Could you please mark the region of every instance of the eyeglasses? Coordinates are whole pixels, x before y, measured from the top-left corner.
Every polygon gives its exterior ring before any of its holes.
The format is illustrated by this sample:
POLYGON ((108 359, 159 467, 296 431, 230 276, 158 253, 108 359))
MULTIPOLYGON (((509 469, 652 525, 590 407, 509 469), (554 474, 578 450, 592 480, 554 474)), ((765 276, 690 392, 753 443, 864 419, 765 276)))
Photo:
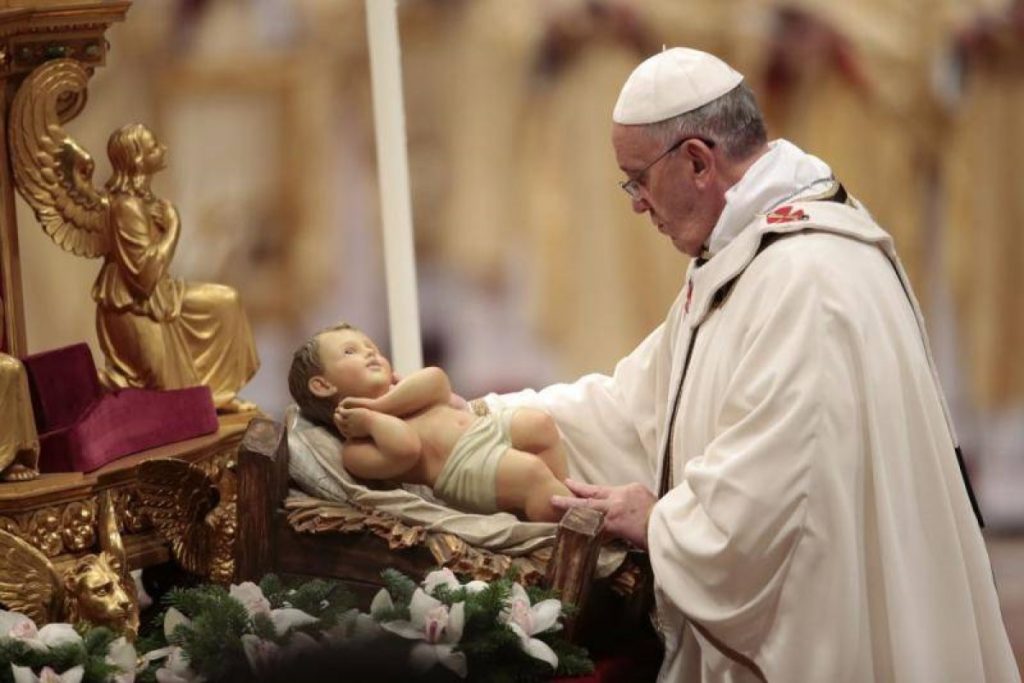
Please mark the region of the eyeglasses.
POLYGON ((684 143, 690 140, 695 139, 702 141, 710 148, 714 148, 715 141, 699 136, 686 136, 675 142, 628 180, 619 183, 620 187, 626 192, 633 201, 639 201, 642 199, 640 192, 642 185, 642 180, 646 173, 657 163, 668 155, 676 150, 684 143))

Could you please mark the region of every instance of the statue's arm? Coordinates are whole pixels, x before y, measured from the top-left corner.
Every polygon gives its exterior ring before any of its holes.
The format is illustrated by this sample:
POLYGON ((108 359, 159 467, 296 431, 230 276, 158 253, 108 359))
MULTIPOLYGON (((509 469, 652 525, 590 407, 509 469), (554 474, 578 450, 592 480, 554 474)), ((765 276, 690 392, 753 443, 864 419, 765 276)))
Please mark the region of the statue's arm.
POLYGON ((176 211, 167 203, 157 205, 158 215, 154 217, 150 212, 148 205, 138 198, 121 196, 113 199, 111 209, 115 256, 128 284, 137 296, 148 297, 158 283, 166 274, 176 248, 180 226, 176 211), (156 232, 156 240, 151 237, 156 232))
POLYGON ((411 426, 396 417, 361 408, 352 410, 360 412, 359 419, 364 422, 368 438, 347 441, 343 450, 343 467, 354 476, 366 479, 390 479, 399 477, 418 463, 422 450, 422 443, 419 436, 411 426))
POLYGON ((363 406, 378 412, 400 417, 412 414, 433 405, 448 403, 451 392, 451 386, 448 376, 440 367, 427 367, 408 376, 398 383, 385 395, 374 400, 350 399, 344 402, 345 405, 363 406))

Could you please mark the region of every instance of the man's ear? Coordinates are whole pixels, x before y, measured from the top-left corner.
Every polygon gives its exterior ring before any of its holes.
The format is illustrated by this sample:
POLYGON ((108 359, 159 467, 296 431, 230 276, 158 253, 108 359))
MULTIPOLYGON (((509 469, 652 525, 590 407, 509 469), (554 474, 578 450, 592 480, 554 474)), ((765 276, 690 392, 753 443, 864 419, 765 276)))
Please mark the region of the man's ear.
POLYGON ((694 139, 684 143, 684 148, 695 177, 699 181, 703 178, 708 178, 708 173, 714 162, 714 156, 712 150, 698 140, 694 139))
POLYGON ((308 382, 308 388, 314 395, 320 398, 328 398, 333 396, 338 393, 338 388, 321 375, 313 375, 308 382))

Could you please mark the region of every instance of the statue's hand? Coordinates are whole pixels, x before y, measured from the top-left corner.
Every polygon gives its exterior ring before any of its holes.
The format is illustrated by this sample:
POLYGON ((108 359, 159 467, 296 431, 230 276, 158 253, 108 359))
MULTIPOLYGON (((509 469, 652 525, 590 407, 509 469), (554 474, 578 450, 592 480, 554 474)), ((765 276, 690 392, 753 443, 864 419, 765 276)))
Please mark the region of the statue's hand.
POLYGON ((160 199, 154 202, 150 209, 150 217, 153 222, 162 232, 166 232, 174 220, 174 207, 168 200, 160 199))
POLYGON ((333 416, 335 425, 340 433, 347 438, 367 438, 370 434, 370 425, 375 412, 366 408, 348 408, 340 404, 333 416))
POLYGON ((361 397, 348 397, 340 402, 340 407, 345 409, 364 408, 379 411, 377 399, 361 397))

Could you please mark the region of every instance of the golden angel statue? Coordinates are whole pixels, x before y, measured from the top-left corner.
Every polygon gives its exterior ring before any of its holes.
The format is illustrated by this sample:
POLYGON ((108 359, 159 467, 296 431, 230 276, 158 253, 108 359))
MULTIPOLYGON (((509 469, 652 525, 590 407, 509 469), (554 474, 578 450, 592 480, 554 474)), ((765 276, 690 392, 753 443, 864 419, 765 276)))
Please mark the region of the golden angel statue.
POLYGON ((186 571, 206 577, 215 582, 225 584, 230 583, 234 577, 234 546, 237 529, 237 490, 233 463, 219 468, 211 476, 199 466, 175 459, 154 459, 138 465, 136 489, 142 501, 142 507, 164 539, 169 542, 175 559, 186 571))
POLYGON ((74 117, 84 105, 88 76, 84 67, 74 60, 62 59, 45 63, 32 72, 16 94, 12 107, 9 132, 16 187, 35 212, 46 233, 62 248, 77 255, 105 259, 91 294, 96 302, 98 340, 107 360, 103 378, 109 386, 172 389, 204 384, 211 388, 218 411, 238 411, 255 407, 238 399, 237 393, 259 367, 249 324, 235 289, 223 285, 187 282, 171 277, 168 271, 180 236, 180 221, 174 205, 154 194, 150 185, 153 175, 165 167, 166 149, 143 124, 129 124, 113 132, 107 146, 113 173, 102 191, 92 185, 94 164, 90 156, 69 137, 60 124, 74 117))
MULTIPOLYGON (((35 478, 39 475, 37 466, 40 447, 32 411, 31 399, 24 367, 18 359, 0 352, 0 481, 21 481, 35 478)), ((3 337, 3 303, 0 299, 0 343, 3 337)))
POLYGON ((127 568, 127 557, 113 518, 112 506, 108 496, 101 504, 100 525, 102 552, 79 557, 65 572, 59 572, 42 552, 14 534, 0 529, 0 602, 10 610, 24 614, 39 625, 54 622, 87 622, 96 626, 104 626, 133 640, 137 637, 139 625, 139 610, 135 584, 127 568))

